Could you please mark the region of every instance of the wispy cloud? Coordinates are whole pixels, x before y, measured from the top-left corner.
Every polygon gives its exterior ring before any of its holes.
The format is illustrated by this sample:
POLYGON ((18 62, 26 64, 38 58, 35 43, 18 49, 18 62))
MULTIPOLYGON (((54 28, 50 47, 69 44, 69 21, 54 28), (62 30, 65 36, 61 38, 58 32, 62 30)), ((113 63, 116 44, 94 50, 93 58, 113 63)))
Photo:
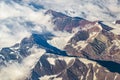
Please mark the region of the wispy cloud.
POLYGON ((45 5, 43 6, 47 9, 51 9, 59 11, 67 14, 73 16, 79 16, 85 18, 89 20, 101 20, 110 21, 118 19, 120 19, 120 1, 118 0, 51 0, 53 1, 49 0, 46 0, 42 1, 42 0, 38 2, 43 5, 45 5))
POLYGON ((16 43, 20 42, 22 38, 23 40, 24 37, 28 37, 30 34, 28 30, 24 27, 25 26, 19 23, 21 22, 10 19, 6 19, 8 20, 4 20, 4 22, 0 22, 1 25, 0 26, 1 30, 0 28, 0 48, 4 47, 8 47, 14 45, 16 43))
POLYGON ((29 57, 24 58, 22 62, 21 63, 17 63, 16 61, 16 63, 8 64, 7 66, 0 69, 0 80, 24 80, 30 76, 31 72, 31 70, 32 70, 39 59, 45 52, 46 51, 42 49, 38 49, 34 46, 30 51, 31 51, 31 55, 27 56, 29 57))
POLYGON ((32 3, 34 2, 35 4, 42 5, 46 8, 44 9, 51 9, 62 12, 69 15, 74 16, 79 16, 92 21, 97 20, 111 21, 113 20, 120 19, 120 1, 118 0, 81 0, 51 0, 53 1, 47 0, 27 0, 20 0, 22 1, 21 3, 23 4, 19 4, 13 1, 16 1, 14 0, 8 1, 9 3, 8 2, 7 4, 7 0, 2 0, 0 3, 0 28, 1 26, 0 35, 0 47, 3 47, 10 46, 17 42, 20 42, 21 39, 25 37, 27 37, 32 33, 29 31, 37 31, 42 32, 42 28, 52 31, 53 27, 53 24, 50 23, 51 17, 51 16, 42 14, 47 10, 38 10, 36 11, 32 8, 28 4, 32 2, 32 3), (26 25, 21 24, 21 20, 22 22, 23 23, 27 21, 30 21, 34 23, 35 24, 33 28, 30 28, 26 27, 26 25), (8 23, 9 25, 13 25, 11 26, 15 28, 12 28, 8 27, 8 23), (17 19, 12 19, 15 18, 17 19), (10 34, 11 33, 13 34, 10 34))
MULTIPOLYGON (((15 0, 1 0, 0 3, 0 48, 4 47, 8 47, 13 45, 16 43, 20 42, 24 37, 28 37, 31 35, 32 31, 42 32, 44 30, 50 31, 57 37, 55 37, 50 41, 48 41, 50 44, 60 49, 63 49, 64 47, 64 46, 72 35, 66 32, 65 33, 61 32, 57 32, 53 31, 53 29, 54 25, 50 22, 51 20, 51 16, 47 15, 44 15, 44 13, 47 9, 51 9, 62 12, 68 15, 73 16, 77 16, 82 17, 89 20, 99 20, 110 21, 118 19, 120 19, 120 1, 118 0, 20 0, 22 1, 22 5, 13 1, 17 1, 15 0), (28 4, 30 3, 33 2, 39 5, 43 5, 46 10, 37 10, 37 11, 32 8, 28 4), (28 26, 26 22, 30 22, 33 23, 32 27, 30 27, 31 25, 29 24, 28 26), (66 39, 64 38, 65 36, 66 38, 66 39)), ((33 68, 37 61, 40 57, 45 51, 40 49, 41 50, 35 49, 37 48, 32 48, 31 52, 34 53, 23 59, 22 63, 13 63, 8 65, 8 66, 1 69, 0 70, 0 79, 3 80, 23 80, 28 76, 30 75, 30 72, 32 68, 33 68)))
POLYGON ((11 1, 11 3, 6 3, 5 1, 1 1, 0 4, 0 25, 1 23, 0 28, 0 48, 4 47, 8 47, 14 45, 14 44, 19 42, 25 37, 29 37, 31 35, 32 31, 35 31, 42 32, 43 28, 44 29, 52 30, 52 24, 50 22, 51 18, 52 17, 48 15, 44 15, 44 11, 35 11, 28 6, 24 5, 21 5, 11 1), (34 24, 31 28, 30 26, 32 25, 26 25, 27 20, 29 22, 34 23, 34 24))
MULTIPOLYGON (((29 6, 27 5, 21 5, 16 3, 11 0, 11 2, 6 3, 7 0, 4 0, 0 1, 0 48, 13 46, 15 43, 19 43, 23 38, 28 37, 32 34, 33 31, 37 31, 37 32, 41 33, 45 30, 48 31, 52 31, 53 29, 53 24, 49 21, 51 20, 51 16, 47 15, 44 15, 44 10, 42 11, 36 11, 29 6)), ((25 80, 31 74, 31 70, 32 70, 39 59, 45 52, 45 50, 40 49, 36 49, 36 47, 34 47, 30 50, 31 54, 32 55, 28 55, 28 57, 24 58, 21 63, 16 62, 10 63, 12 64, 7 64, 7 66, 0 68, 0 80, 25 80)))

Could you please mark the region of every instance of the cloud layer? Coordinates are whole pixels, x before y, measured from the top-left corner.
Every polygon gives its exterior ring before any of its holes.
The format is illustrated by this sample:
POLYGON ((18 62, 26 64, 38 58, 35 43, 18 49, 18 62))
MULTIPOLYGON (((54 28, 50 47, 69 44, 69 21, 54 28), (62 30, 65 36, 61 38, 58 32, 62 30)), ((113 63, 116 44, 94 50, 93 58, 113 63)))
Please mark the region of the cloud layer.
POLYGON ((53 25, 49 22, 51 18, 52 17, 48 15, 44 15, 44 11, 35 11, 31 8, 29 6, 23 5, 18 4, 12 1, 8 3, 7 3, 4 1, 0 1, 0 25, 1 23, 0 28, 0 48, 4 47, 8 47, 14 45, 14 44, 19 42, 25 37, 29 37, 33 31, 43 32, 41 31, 46 28, 43 26, 47 26, 46 29, 51 29, 53 28, 49 27, 53 25))
MULTIPOLYGON (((54 25, 50 22, 51 18, 52 17, 48 15, 44 15, 44 12, 49 9, 52 9, 56 11, 59 11, 71 16, 77 16, 93 21, 95 20, 112 21, 119 19, 120 19, 120 0, 0 0, 0 48, 7 47, 9 47, 15 44, 15 43, 19 43, 24 37, 28 37, 32 34, 31 33, 35 31, 41 33, 44 31, 48 31, 53 33, 55 36, 53 39, 48 41, 50 44, 60 49, 62 49, 69 39, 73 34, 70 34, 66 32, 57 32, 53 31, 53 29, 54 25), (33 3, 39 5, 39 6, 37 7, 42 6, 46 9, 35 9, 38 8, 33 6, 33 4, 31 5, 28 4, 33 3), (66 38, 66 39, 64 38, 65 36, 66 38)), ((27 57, 23 59, 22 63, 16 63, 8 64, 7 67, 1 68, 0 71, 0 79, 3 80, 23 80, 30 75, 31 69, 33 68, 40 57, 40 56, 44 54, 45 51, 40 49, 40 50, 35 47, 33 47, 30 51, 33 53, 27 57)))
POLYGON ((0 80, 24 80, 30 76, 31 70, 32 70, 39 59, 45 52, 46 51, 42 49, 38 49, 34 46, 30 51, 31 51, 31 55, 27 56, 29 57, 24 58, 22 62, 21 63, 17 63, 16 61, 16 63, 8 64, 7 66, 0 69, 0 80))
POLYGON ((24 0, 18 1, 14 0, 8 1, 10 0, 1 0, 0 3, 0 28, 1 26, 0 35, 0 48, 10 46, 16 43, 21 41, 24 37, 28 37, 31 33, 33 31, 37 31, 41 32, 43 28, 52 31, 53 27, 53 25, 49 22, 51 18, 51 16, 46 15, 46 16, 43 14, 46 10, 51 9, 62 12, 68 15, 73 16, 78 16, 92 21, 97 20, 109 21, 113 21, 119 19, 120 19, 120 1, 118 0, 51 0, 24 0), (26 21, 28 21, 34 23, 34 27, 30 28, 29 26, 29 29, 27 24, 26 26, 26 21), (36 4, 39 8, 39 6, 43 6, 45 9, 36 10, 37 7, 33 8, 36 4), (30 4, 32 5, 29 5, 30 4))
POLYGON ((95 20, 113 21, 114 20, 120 19, 120 0, 51 0, 53 1, 49 0, 38 0, 38 1, 42 6, 43 4, 46 9, 51 9, 59 11, 72 16, 79 16, 87 19, 90 20, 94 21, 95 20))

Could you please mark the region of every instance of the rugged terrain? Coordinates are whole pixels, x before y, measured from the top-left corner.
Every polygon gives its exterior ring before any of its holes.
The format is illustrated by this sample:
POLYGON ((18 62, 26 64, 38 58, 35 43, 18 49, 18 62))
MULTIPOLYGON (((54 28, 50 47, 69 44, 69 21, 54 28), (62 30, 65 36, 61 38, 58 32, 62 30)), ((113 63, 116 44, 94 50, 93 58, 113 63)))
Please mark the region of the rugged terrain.
POLYGON ((45 15, 49 15, 53 18, 51 22, 55 25, 53 29, 53 30, 57 32, 57 31, 70 34, 70 35, 63 37, 62 37, 64 45, 63 44, 61 49, 60 45, 57 41, 56 43, 57 40, 61 40, 61 37, 57 36, 56 37, 53 33, 47 32, 41 34, 39 33, 34 33, 29 37, 24 38, 21 42, 14 45, 14 46, 2 48, 0 51, 0 63, 1 67, 5 66, 9 63, 10 64, 14 62, 16 62, 21 63, 24 58, 31 54, 35 54, 30 51, 30 49, 37 45, 37 49, 45 49, 46 52, 40 57, 36 63, 36 65, 32 68, 31 73, 29 77, 26 77, 26 80, 119 80, 120 78, 120 69, 119 71, 120 65, 120 35, 116 33, 115 32, 116 27, 110 26, 109 26, 111 24, 115 26, 120 26, 119 22, 120 22, 119 20, 114 23, 110 22, 109 21, 109 25, 105 22, 101 21, 89 21, 82 18, 76 17, 71 17, 62 13, 51 10, 49 10, 45 12, 45 15), (54 44, 57 43, 58 45, 54 44))

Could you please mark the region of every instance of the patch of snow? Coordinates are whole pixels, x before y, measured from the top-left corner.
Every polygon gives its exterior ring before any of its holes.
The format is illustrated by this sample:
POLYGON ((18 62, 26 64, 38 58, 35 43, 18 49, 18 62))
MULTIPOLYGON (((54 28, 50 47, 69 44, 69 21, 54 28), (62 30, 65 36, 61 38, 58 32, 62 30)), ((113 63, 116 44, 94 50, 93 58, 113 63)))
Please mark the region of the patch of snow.
POLYGON ((4 56, 0 54, 0 56, 4 59, 6 58, 4 56))
POLYGON ((93 80, 98 80, 95 74, 95 73, 94 71, 93 80))
POLYGON ((55 78, 51 80, 62 80, 62 78, 56 78, 57 75, 46 75, 41 77, 40 76, 39 80, 50 80, 50 78, 55 78))
POLYGON ((99 71, 99 69, 97 69, 96 72, 97 74, 99 71))
POLYGON ((87 64, 87 65, 91 63, 93 64, 93 67, 95 67, 97 63, 93 61, 83 58, 79 58, 79 60, 85 64, 87 64))
POLYGON ((114 78, 114 80, 116 80, 119 74, 116 74, 114 78))
POLYGON ((81 80, 83 80, 84 76, 82 75, 80 79, 81 80))
POLYGON ((105 72, 109 72, 111 71, 108 71, 106 68, 105 72))
POLYGON ((68 64, 69 64, 70 61, 76 59, 74 58, 68 57, 64 57, 58 56, 60 57, 48 57, 47 60, 48 60, 50 64, 55 65, 55 61, 58 60, 65 61, 67 65, 68 64))
POLYGON ((10 52, 10 54, 14 54, 14 52, 10 52))
POLYGON ((77 42, 77 45, 72 44, 72 47, 78 50, 79 50, 80 47, 80 50, 84 49, 87 45, 88 43, 86 42, 89 41, 91 41, 99 34, 102 29, 103 28, 99 25, 98 24, 97 22, 94 26, 88 25, 84 28, 81 30, 86 30, 86 32, 89 28, 90 29, 94 27, 98 27, 99 29, 99 31, 97 32, 91 32, 89 33, 90 35, 88 39, 87 40, 87 41, 82 41, 77 42))
POLYGON ((69 64, 70 61, 75 59, 76 58, 64 57, 60 57, 57 59, 62 60, 63 60, 67 63, 65 64, 69 64))
POLYGON ((89 38, 87 39, 91 41, 99 34, 96 32, 91 32, 89 38))
POLYGON ((109 26, 110 27, 114 29, 112 30, 110 31, 117 35, 120 35, 120 24, 115 24, 111 22, 103 22, 104 24, 109 26))
POLYGON ((81 47, 80 50, 81 50, 87 46, 87 42, 85 41, 80 41, 76 43, 78 44, 77 45, 73 45, 72 43, 72 47, 78 50, 79 50, 79 47, 81 47))
POLYGON ((120 40, 117 39, 112 41, 114 45, 115 44, 119 49, 120 47, 120 40))
POLYGON ((53 58, 49 58, 48 56, 47 60, 48 60, 50 64, 55 65, 55 60, 57 59, 53 58))
POLYGON ((90 71, 90 69, 89 69, 86 76, 86 79, 89 80, 88 78, 90 71))

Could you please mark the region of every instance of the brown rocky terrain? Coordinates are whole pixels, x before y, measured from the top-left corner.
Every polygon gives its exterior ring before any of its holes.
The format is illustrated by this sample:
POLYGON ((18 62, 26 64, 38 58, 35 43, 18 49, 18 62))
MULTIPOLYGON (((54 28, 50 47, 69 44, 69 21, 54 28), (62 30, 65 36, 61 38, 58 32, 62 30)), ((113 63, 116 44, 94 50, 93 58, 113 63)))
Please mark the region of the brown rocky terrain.
POLYGON ((119 80, 120 76, 120 74, 116 73, 113 73, 109 71, 104 67, 101 66, 97 63, 93 61, 88 60, 83 58, 77 58, 65 57, 53 55, 47 54, 41 57, 39 61, 35 67, 33 71, 32 80, 37 80, 37 78, 40 78, 40 80, 119 80), (38 76, 33 76, 36 75, 38 76))
POLYGON ((67 36, 63 37, 64 38, 61 42, 66 40, 67 41, 68 41, 65 45, 63 49, 60 49, 59 46, 57 48, 54 44, 50 44, 49 41, 53 39, 57 36, 53 34, 49 32, 47 32, 42 34, 34 33, 29 37, 28 38, 24 38, 21 42, 11 47, 3 48, 0 51, 0 64, 6 66, 6 63, 12 61, 16 61, 20 64, 23 58, 29 56, 27 55, 33 54, 29 51, 34 45, 38 48, 44 49, 47 52, 41 56, 34 68, 32 68, 31 72, 31 76, 26 78, 26 80, 120 80, 120 69, 119 71, 120 65, 120 35, 114 33, 114 27, 109 26, 105 24, 101 21, 89 21, 82 18, 76 17, 71 17, 56 11, 49 10, 44 14, 53 16, 52 17, 52 23, 55 25, 54 30, 59 32, 72 34, 72 37, 68 38, 67 36))
POLYGON ((74 33, 74 36, 71 38, 70 39, 64 48, 64 49, 69 56, 60 56, 56 55, 46 54, 42 56, 37 64, 34 69, 31 76, 31 80, 37 80, 38 78, 41 80, 119 80, 120 78, 120 71, 118 70, 120 67, 120 46, 120 35, 114 34, 111 30, 115 29, 102 23, 98 21, 96 21, 92 22, 81 18, 75 17, 71 17, 55 11, 50 10, 45 13, 53 16, 53 23, 56 25, 54 29, 57 30, 70 32, 68 33, 74 33), (36 75, 38 76, 33 76, 36 75))

